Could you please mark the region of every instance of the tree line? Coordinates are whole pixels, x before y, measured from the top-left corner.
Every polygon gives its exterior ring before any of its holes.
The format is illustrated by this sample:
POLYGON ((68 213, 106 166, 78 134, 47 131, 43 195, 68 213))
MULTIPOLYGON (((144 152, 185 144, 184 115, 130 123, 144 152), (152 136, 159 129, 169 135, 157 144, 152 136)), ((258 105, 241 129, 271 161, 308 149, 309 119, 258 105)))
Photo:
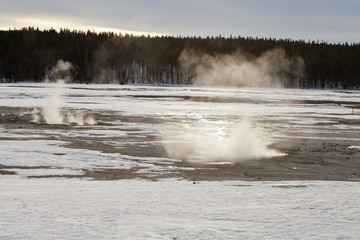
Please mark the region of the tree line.
POLYGON ((43 81, 59 59, 73 63, 72 81, 82 83, 155 84, 192 84, 194 80, 191 70, 183 68, 179 62, 180 55, 186 49, 191 49, 211 55, 222 54, 230 54, 239 50, 256 57, 271 49, 282 48, 289 58, 301 57, 304 62, 304 74, 294 76, 283 83, 287 87, 360 89, 360 43, 333 44, 325 42, 284 39, 241 37, 187 37, 159 36, 155 37, 145 36, 134 36, 126 34, 117 34, 110 32, 97 33, 89 31, 72 31, 68 29, 54 30, 40 30, 36 28, 31 27, 14 30, 0 31, 0 82, 32 81, 36 82, 43 81))

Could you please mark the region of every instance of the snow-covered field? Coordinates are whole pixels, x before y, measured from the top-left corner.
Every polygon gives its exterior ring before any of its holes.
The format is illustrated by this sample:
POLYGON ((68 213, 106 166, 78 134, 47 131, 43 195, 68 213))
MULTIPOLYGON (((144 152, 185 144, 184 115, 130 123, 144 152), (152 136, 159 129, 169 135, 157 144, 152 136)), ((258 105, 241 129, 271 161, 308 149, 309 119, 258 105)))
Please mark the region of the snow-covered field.
MULTIPOLYGON (((5 111, 0 113, 0 118, 8 119, 0 125, 0 165, 7 166, 6 170, 17 175, 0 175, 0 239, 357 239, 360 234, 360 201, 359 182, 321 181, 207 181, 193 182, 174 177, 161 177, 181 171, 194 171, 191 167, 186 168, 173 164, 180 161, 176 154, 165 157, 157 153, 157 147, 170 145, 177 148, 187 142, 192 144, 181 149, 192 153, 185 158, 190 161, 199 161, 223 150, 230 152, 234 149, 219 147, 221 141, 231 146, 240 138, 232 137, 231 130, 244 125, 249 129, 240 129, 250 139, 255 139, 245 148, 263 149, 259 152, 249 152, 250 156, 272 157, 265 154, 282 155, 274 149, 268 149, 266 143, 290 139, 338 140, 349 144, 345 145, 355 158, 359 156, 360 148, 360 91, 330 91, 283 89, 257 89, 182 87, 127 86, 109 85, 82 85, 72 84, 57 90, 54 84, 0 84, 0 108, 22 109, 16 117, 5 111), (157 181, 135 179, 112 181, 100 181, 82 177, 84 169, 135 169, 133 173, 155 176, 157 181), (42 111, 51 99, 60 110, 61 124, 45 124, 46 118, 42 111), (28 178, 50 176, 71 175, 77 178, 28 178), (261 133, 261 145, 252 129, 261 133), (198 142, 207 142, 207 149, 198 142), (57 94, 57 99, 48 98, 57 94)), ((241 158, 237 154, 219 155, 219 159, 224 158, 224 165, 234 157, 241 158)))
MULTIPOLYGON (((49 112, 56 116, 55 122, 63 122, 59 117, 71 119, 81 118, 80 125, 63 123, 63 127, 50 128, 53 122, 47 125, 38 124, 34 127, 11 128, 0 124, 0 133, 2 138, 0 146, 0 164, 20 166, 52 166, 78 170, 82 168, 98 167, 127 169, 135 167, 146 168, 151 172, 174 171, 171 165, 182 152, 189 152, 187 159, 192 161, 212 158, 221 158, 226 162, 231 162, 233 158, 239 158, 239 135, 246 135, 246 139, 254 139, 249 143, 240 142, 244 151, 249 150, 246 154, 241 150, 241 155, 253 157, 269 157, 283 154, 273 149, 268 149, 267 145, 285 139, 307 139, 351 141, 352 149, 356 151, 360 137, 357 133, 360 129, 360 124, 352 124, 360 121, 360 91, 328 91, 289 89, 212 88, 188 86, 172 87, 101 85, 87 85, 71 84, 64 86, 53 84, 20 83, 22 84, 0 84, 0 107, 24 108, 23 112, 16 113, 29 122, 39 121, 42 116, 37 116, 46 109, 57 108, 59 113, 49 112), (172 157, 166 159, 155 154, 146 156, 133 154, 131 148, 146 149, 156 146, 165 146, 172 157), (67 148, 66 146, 79 140, 85 146, 92 142, 104 145, 97 148, 83 147, 67 148), (88 114, 91 118, 96 124, 87 124, 85 120, 88 114), (162 162, 164 166, 154 166, 153 162, 162 162), (113 149, 106 152, 105 147, 113 149), (262 151, 254 150, 250 151, 253 147, 262 151)), ((0 115, 6 117, 8 113, 4 110, 0 115)))
POLYGON ((135 180, 109 181, 93 181, 66 179, 27 179, 15 177, 1 177, 0 182, 1 186, 0 197, 1 204, 0 225, 0 239, 7 239, 127 239, 357 239, 360 234, 359 182, 318 182, 314 181, 270 182, 241 182, 237 181, 203 182, 196 184, 186 181, 178 181, 171 179, 155 182, 135 180))

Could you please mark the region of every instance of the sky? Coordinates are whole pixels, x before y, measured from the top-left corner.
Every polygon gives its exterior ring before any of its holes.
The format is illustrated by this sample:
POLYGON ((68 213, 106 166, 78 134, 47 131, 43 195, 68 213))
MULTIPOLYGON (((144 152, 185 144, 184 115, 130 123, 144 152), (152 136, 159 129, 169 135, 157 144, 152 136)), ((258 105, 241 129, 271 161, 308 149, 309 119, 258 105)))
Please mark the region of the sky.
POLYGON ((134 34, 168 35, 177 36, 230 36, 280 38, 288 38, 299 40, 323 41, 333 43, 360 43, 360 0, 354 0, 220 0, 86 0, 64 0, 60 1, 40 0, 0 0, 0 29, 5 30, 32 26, 41 29, 53 29, 67 28, 73 30, 81 30, 110 31, 134 34))

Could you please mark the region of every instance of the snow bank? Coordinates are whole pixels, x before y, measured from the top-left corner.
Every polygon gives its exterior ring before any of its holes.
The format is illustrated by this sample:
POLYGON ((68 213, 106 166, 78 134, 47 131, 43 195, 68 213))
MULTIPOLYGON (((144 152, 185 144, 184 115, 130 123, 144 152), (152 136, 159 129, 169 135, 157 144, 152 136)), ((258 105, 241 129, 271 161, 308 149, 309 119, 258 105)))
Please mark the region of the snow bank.
POLYGON ((7 239, 166 239, 334 239, 345 238, 354 239, 359 236, 360 209, 358 208, 360 201, 359 182, 318 182, 314 181, 302 182, 201 182, 195 185, 191 182, 171 180, 151 182, 133 180, 115 181, 89 181, 74 179, 63 180, 57 179, 27 179, 0 176, 0 239, 7 239))

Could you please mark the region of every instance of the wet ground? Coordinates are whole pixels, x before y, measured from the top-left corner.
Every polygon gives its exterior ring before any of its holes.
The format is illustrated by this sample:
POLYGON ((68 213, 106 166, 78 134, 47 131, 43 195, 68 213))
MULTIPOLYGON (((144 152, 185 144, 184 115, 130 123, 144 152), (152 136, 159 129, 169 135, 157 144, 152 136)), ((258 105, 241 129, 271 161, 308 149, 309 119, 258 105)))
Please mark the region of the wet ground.
MULTIPOLYGON (((22 143, 34 141, 58 141, 61 148, 91 151, 96 162, 96 154, 111 154, 112 161, 110 165, 93 164, 76 167, 71 162, 72 155, 68 154, 66 150, 45 153, 52 156, 55 160, 52 165, 48 163, 44 165, 33 163, 30 154, 26 164, 21 165, 13 164, 6 160, 17 150, 12 149, 7 152, 2 152, 0 168, 0 174, 18 174, 22 171, 28 170, 26 177, 35 178, 63 177, 70 178, 85 178, 97 180, 110 180, 139 178, 154 180, 161 178, 174 178, 187 179, 192 181, 217 180, 337 180, 358 181, 360 177, 360 152, 356 146, 360 145, 358 139, 358 132, 354 131, 352 127, 360 127, 360 121, 351 119, 345 119, 336 122, 342 127, 334 130, 334 123, 324 121, 313 126, 308 126, 305 132, 299 131, 290 138, 280 137, 269 146, 287 155, 270 158, 254 159, 232 163, 222 162, 190 161, 185 158, 173 159, 164 148, 162 133, 154 129, 186 121, 182 118, 168 117, 163 115, 153 116, 133 116, 115 111, 91 111, 92 116, 96 119, 97 124, 89 126, 80 126, 73 124, 48 124, 43 121, 36 123, 32 121, 31 108, 7 107, 0 107, 1 114, 0 123, 1 128, 0 143, 5 144, 10 141, 20 141, 19 150, 22 143), (70 173, 51 173, 51 169, 64 169, 77 170, 76 174, 70 173), (55 161, 59 158, 68 158, 69 163, 64 166, 55 161), (35 170, 42 170, 42 175, 30 174, 35 170), (122 161, 131 162, 131 167, 122 165, 122 161), (316 131, 320 126, 321 132, 316 131), (148 130, 145 126, 152 126, 148 130)), ((291 125, 291 122, 283 120, 283 124, 291 125)), ((262 124, 272 124, 264 119, 262 124)), ((186 119, 191 122, 197 119, 186 119)), ((84 113, 90 112, 85 109, 84 113)))

